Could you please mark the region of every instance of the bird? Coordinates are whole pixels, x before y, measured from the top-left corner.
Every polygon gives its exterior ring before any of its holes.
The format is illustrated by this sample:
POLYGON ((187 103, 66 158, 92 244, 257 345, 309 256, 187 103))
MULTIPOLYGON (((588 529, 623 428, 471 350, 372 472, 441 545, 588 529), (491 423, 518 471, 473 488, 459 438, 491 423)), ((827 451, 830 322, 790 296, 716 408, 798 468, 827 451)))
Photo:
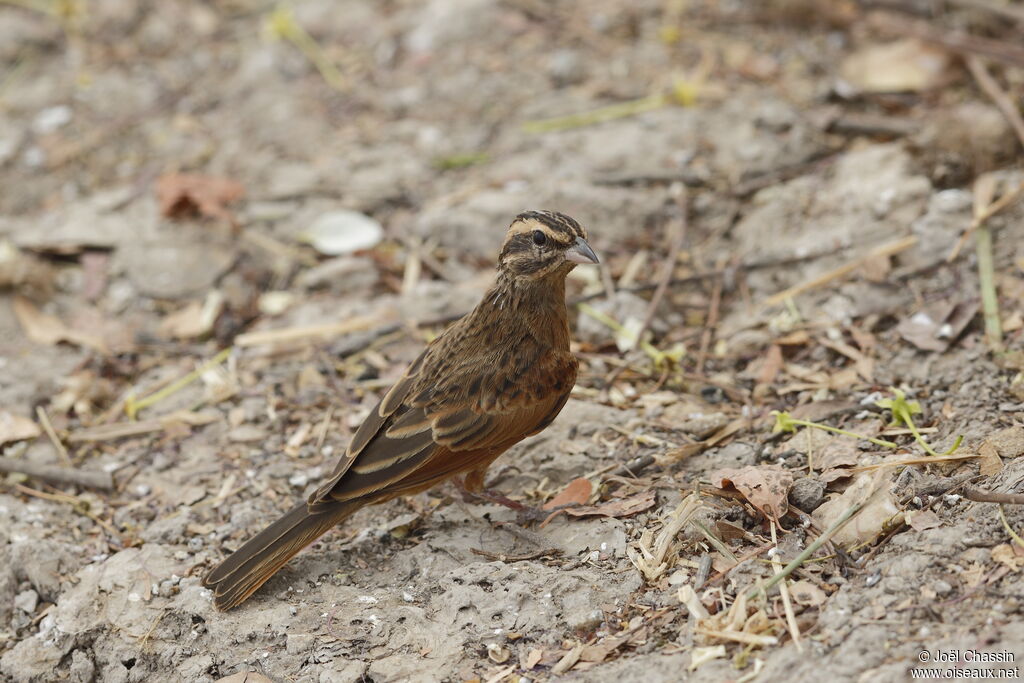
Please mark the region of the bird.
POLYGON ((520 213, 510 224, 500 250, 495 281, 474 309, 445 329, 422 352, 362 422, 328 478, 307 497, 213 568, 204 578, 203 585, 212 591, 215 607, 228 611, 245 601, 301 550, 362 507, 421 492, 454 477, 467 492, 483 492, 487 469, 495 459, 518 442, 545 429, 564 407, 577 378, 578 362, 572 353, 565 295, 566 276, 577 264, 597 264, 600 260, 588 243, 586 230, 575 219, 556 211, 534 210, 520 213))

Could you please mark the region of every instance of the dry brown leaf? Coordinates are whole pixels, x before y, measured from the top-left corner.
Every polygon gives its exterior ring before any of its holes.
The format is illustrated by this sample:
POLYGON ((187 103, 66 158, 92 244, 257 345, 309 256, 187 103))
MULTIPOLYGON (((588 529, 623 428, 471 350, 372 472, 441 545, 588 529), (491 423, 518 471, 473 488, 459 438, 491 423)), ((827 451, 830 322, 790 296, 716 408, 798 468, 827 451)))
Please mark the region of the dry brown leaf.
POLYGON ((214 290, 209 294, 204 302, 192 301, 183 308, 171 313, 162 320, 159 327, 160 334, 166 338, 187 339, 195 339, 210 334, 218 317, 223 310, 225 300, 224 295, 214 290))
POLYGON ((655 491, 650 490, 627 497, 613 500, 598 505, 577 507, 564 510, 566 514, 576 517, 594 516, 615 517, 624 517, 639 513, 654 506, 656 497, 655 491))
POLYGON ((4 411, 0 411, 0 444, 36 438, 41 434, 40 428, 33 420, 4 411))
POLYGON ((936 528, 942 525, 942 521, 935 512, 929 509, 923 509, 905 513, 905 520, 907 524, 917 531, 922 531, 933 528, 936 528))
POLYGON ((1014 571, 1019 570, 1024 563, 1024 550, 1018 546, 1005 543, 996 546, 992 549, 991 554, 992 559, 1014 571))
POLYGON ((574 504, 583 505, 588 502, 592 492, 592 484, 587 478, 578 478, 573 480, 558 494, 552 499, 542 506, 542 510, 551 510, 557 507, 574 504))
POLYGON ((989 440, 985 440, 978 448, 979 460, 979 473, 984 476, 991 476, 1000 472, 1003 468, 1002 460, 996 447, 989 440))
POLYGON ((238 224, 236 218, 226 207, 243 197, 245 193, 244 188, 241 184, 231 179, 197 174, 170 173, 162 176, 158 179, 156 188, 161 214, 169 218, 176 219, 197 213, 207 217, 224 220, 234 227, 238 224))
POLYGON ((17 295, 13 302, 13 309, 23 330, 28 338, 38 343, 53 345, 64 342, 91 348, 102 353, 108 353, 108 348, 104 340, 97 336, 71 328, 66 325, 55 316, 43 312, 27 299, 17 295))
POLYGON ((793 483, 793 476, 789 471, 774 465, 750 466, 740 468, 729 468, 718 471, 712 477, 713 482, 722 489, 730 485, 740 492, 750 503, 767 517, 777 520, 788 512, 788 492, 793 483))
POLYGON ((1024 427, 1020 426, 1014 426, 997 431, 986 439, 986 443, 992 444, 1000 456, 1004 458, 1014 458, 1024 455, 1024 427))
POLYGON ((840 67, 841 76, 848 86, 859 92, 876 93, 915 92, 932 89, 946 82, 951 62, 951 54, 938 47, 913 38, 888 43, 868 45, 845 58, 840 67))
POLYGON ((927 307, 900 322, 897 327, 897 331, 903 339, 922 350, 940 352, 944 351, 956 340, 978 312, 981 303, 977 300, 958 302, 941 302, 927 307))
POLYGON ((523 664, 523 669, 526 671, 530 671, 538 665, 543 657, 543 651, 537 648, 533 648, 528 653, 523 664))
POLYGON ((853 505, 867 501, 863 508, 833 535, 833 542, 844 548, 849 548, 872 541, 892 525, 902 522, 903 516, 893 497, 888 479, 888 473, 881 469, 872 474, 862 474, 840 495, 829 499, 810 515, 823 528, 828 528, 853 505))
POLYGON ((823 604, 827 598, 826 594, 819 587, 808 581, 804 580, 799 580, 789 584, 788 588, 790 593, 798 604, 806 606, 817 606, 823 604))

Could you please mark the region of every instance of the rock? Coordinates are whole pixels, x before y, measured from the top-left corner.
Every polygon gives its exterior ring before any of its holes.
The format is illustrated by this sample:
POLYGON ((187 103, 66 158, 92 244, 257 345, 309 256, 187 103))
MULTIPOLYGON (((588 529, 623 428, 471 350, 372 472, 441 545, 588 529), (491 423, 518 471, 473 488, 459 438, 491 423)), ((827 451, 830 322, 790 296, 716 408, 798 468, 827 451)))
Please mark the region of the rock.
POLYGON ((192 242, 153 244, 130 244, 119 250, 117 259, 123 263, 129 279, 139 293, 158 299, 178 299, 205 292, 210 289, 217 280, 234 262, 235 252, 226 246, 192 241, 192 242))
POLYGON ((14 607, 28 614, 34 614, 40 597, 36 591, 30 589, 21 592, 16 595, 14 599, 14 607))
POLYGON ((81 649, 77 649, 72 652, 72 660, 70 668, 70 680, 76 683, 91 683, 95 680, 96 668, 94 663, 88 653, 81 649))
POLYGON ((376 267, 370 259, 352 256, 341 256, 324 262, 300 273, 296 279, 296 284, 306 290, 326 289, 334 293, 348 295, 370 288, 378 281, 379 275, 376 267))
POLYGON ((308 651, 312 648, 316 638, 315 634, 289 633, 286 637, 286 651, 290 654, 299 654, 308 651))
POLYGON ((366 680, 367 666, 365 662, 357 660, 335 660, 330 662, 328 666, 321 670, 318 679, 319 683, 357 683, 366 680))
POLYGON ((934 182, 943 187, 953 187, 969 184, 971 179, 982 173, 1003 167, 1015 158, 1016 153, 1012 145, 1006 143, 1015 136, 998 108, 983 102, 973 100, 957 104, 928 117, 920 131, 911 138, 911 144, 921 156, 922 163, 934 182))
POLYGON ((310 226, 299 234, 299 239, 309 244, 322 254, 330 256, 337 256, 373 248, 384 238, 383 228, 378 221, 360 212, 347 210, 334 210, 322 214, 316 218, 310 226))
POLYGON ((808 477, 804 477, 796 480, 793 484, 789 492, 788 497, 790 504, 807 513, 813 512, 824 500, 825 485, 816 479, 808 477))

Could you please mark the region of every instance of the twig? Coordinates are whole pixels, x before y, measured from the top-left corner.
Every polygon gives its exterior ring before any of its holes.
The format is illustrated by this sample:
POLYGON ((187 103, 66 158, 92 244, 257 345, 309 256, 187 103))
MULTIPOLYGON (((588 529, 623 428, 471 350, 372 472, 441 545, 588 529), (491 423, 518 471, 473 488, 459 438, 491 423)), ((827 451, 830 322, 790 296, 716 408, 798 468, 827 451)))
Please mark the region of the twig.
POLYGON ((714 281, 711 297, 708 306, 708 312, 702 332, 696 367, 697 371, 703 373, 704 371, 704 366, 714 331, 718 323, 723 285, 723 280, 720 278, 714 281))
POLYGON ((82 499, 64 494, 53 494, 40 491, 19 484, 14 487, 19 491, 24 494, 43 499, 67 504, 71 505, 74 511, 87 517, 98 524, 119 542, 123 546, 124 542, 119 532, 107 522, 94 513, 89 510, 86 504, 82 499))
POLYGON ((476 548, 470 548, 471 553, 496 561, 507 563, 532 560, 561 554, 561 550, 557 548, 549 548, 529 553, 518 555, 506 555, 492 552, 476 548))
POLYGON ((992 174, 984 174, 977 179, 974 184, 973 210, 974 216, 976 251, 986 338, 991 351, 999 350, 1002 346, 1002 331, 995 280, 994 263, 991 232, 983 217, 988 214, 988 209, 993 203, 992 198, 994 194, 996 182, 992 174))
POLYGON ((1024 66, 1024 48, 1020 44, 990 39, 959 32, 948 32, 934 26, 928 21, 910 19, 902 15, 891 12, 878 12, 871 15, 868 21, 871 27, 890 35, 897 35, 901 37, 915 37, 925 41, 938 44, 954 52, 961 54, 979 54, 1006 63, 1018 66, 1024 66))
POLYGON ((65 466, 70 466, 71 462, 67 449, 59 439, 47 414, 42 406, 37 406, 36 412, 40 422, 45 432, 55 448, 65 466))
POLYGON ((914 246, 919 239, 915 236, 909 236, 876 247, 861 257, 839 267, 775 294, 765 300, 763 306, 774 306, 798 295, 816 288, 843 277, 853 272, 867 262, 873 259, 892 256, 914 246))
POLYGON ((232 347, 228 347, 217 354, 210 360, 178 380, 138 400, 129 395, 125 402, 124 409, 129 418, 134 419, 138 412, 174 394, 198 378, 209 369, 223 362, 232 353, 232 347))
POLYGON ((68 484, 105 490, 112 490, 114 486, 112 475, 108 472, 93 470, 80 470, 68 467, 39 464, 7 457, 0 456, 0 472, 9 473, 21 473, 34 478, 58 484, 68 484))
POLYGON ((235 347, 245 347, 298 340, 311 338, 332 337, 370 328, 380 318, 368 316, 357 316, 340 322, 252 332, 239 335, 234 339, 235 347))
POLYGON ((970 55, 965 58, 967 66, 979 86, 1003 114, 1015 132, 1021 145, 1024 146, 1024 120, 1017 106, 1003 90, 989 72, 984 60, 974 55, 970 55))
POLYGON ((748 591, 747 595, 748 599, 752 599, 762 592, 766 594, 768 590, 788 576, 801 565, 836 533, 874 497, 876 490, 863 501, 853 505, 849 508, 823 533, 792 561, 786 565, 783 569, 764 584, 755 586, 748 591))
POLYGON ((985 491, 974 488, 965 488, 962 495, 969 500, 976 502, 984 502, 1006 504, 1024 505, 1024 494, 1005 493, 985 491))
POLYGON ((956 259, 970 235, 982 224, 1012 204, 1024 194, 1024 182, 1021 182, 1017 187, 1003 194, 1000 198, 989 204, 978 214, 973 217, 970 225, 961 236, 956 244, 947 257, 947 262, 951 262, 956 259))
MULTIPOLYGON (((781 580, 779 585, 788 627, 795 646, 799 652, 803 652, 803 647, 800 641, 800 632, 799 627, 796 621, 787 584, 785 580, 781 580)), ((775 575, 781 574, 782 566, 778 558, 777 553, 771 556, 771 562, 775 575)), ((771 535, 773 544, 777 547, 777 540, 776 523, 773 519, 771 522, 771 535)))
POLYGON ((75 431, 68 436, 69 443, 93 442, 113 440, 142 435, 166 429, 168 425, 177 422, 184 423, 193 426, 201 426, 215 421, 220 418, 216 414, 194 413, 183 411, 177 411, 160 417, 146 420, 108 424, 102 424, 75 431))

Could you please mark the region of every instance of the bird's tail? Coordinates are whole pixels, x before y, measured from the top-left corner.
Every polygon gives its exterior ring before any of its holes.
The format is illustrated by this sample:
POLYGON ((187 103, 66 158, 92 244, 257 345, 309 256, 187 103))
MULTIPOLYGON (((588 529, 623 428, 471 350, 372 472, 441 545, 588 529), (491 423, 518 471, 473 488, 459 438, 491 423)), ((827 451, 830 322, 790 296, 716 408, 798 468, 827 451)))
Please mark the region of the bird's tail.
POLYGON ((247 542, 213 569, 203 580, 203 585, 213 590, 215 606, 223 610, 228 610, 242 603, 296 554, 355 511, 359 506, 340 505, 336 508, 311 514, 304 500, 247 542))

